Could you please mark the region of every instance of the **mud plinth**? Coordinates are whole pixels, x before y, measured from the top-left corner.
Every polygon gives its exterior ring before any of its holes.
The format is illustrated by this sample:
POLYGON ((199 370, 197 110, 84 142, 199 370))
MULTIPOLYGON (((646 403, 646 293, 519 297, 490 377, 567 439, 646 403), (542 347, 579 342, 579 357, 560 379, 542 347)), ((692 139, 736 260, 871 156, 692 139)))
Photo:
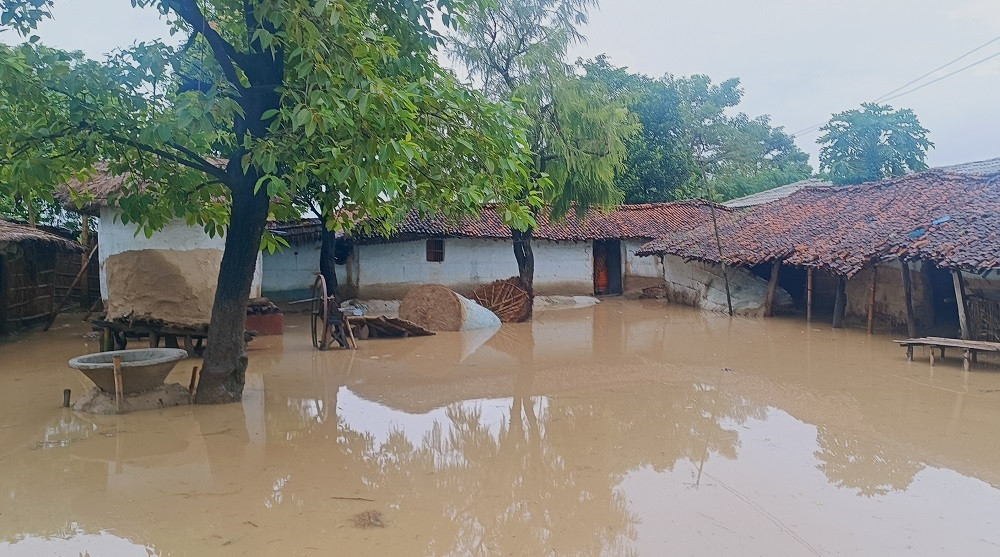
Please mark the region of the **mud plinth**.
MULTIPOLYGON (((124 413, 150 410, 190 404, 190 394, 187 388, 179 384, 165 384, 152 389, 130 394, 124 396, 124 413)), ((118 413, 114 394, 108 393, 95 386, 91 391, 81 398, 73 405, 73 409, 79 412, 102 415, 112 415, 118 413)))

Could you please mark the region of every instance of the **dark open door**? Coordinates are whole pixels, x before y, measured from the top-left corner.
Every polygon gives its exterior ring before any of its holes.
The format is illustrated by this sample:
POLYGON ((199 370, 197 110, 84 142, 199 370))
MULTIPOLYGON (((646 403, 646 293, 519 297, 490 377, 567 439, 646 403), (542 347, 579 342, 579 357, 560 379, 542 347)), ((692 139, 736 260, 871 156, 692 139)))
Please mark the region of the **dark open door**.
POLYGON ((594 290, 596 295, 619 295, 623 293, 623 279, 621 255, 621 240, 595 240, 593 249, 594 259, 594 290))

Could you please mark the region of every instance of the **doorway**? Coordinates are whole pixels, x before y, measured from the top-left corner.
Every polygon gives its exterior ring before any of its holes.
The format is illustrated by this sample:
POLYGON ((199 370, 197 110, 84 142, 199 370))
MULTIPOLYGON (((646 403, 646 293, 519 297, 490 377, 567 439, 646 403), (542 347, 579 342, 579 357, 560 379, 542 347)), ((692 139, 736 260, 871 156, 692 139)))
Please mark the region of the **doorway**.
POLYGON ((929 266, 928 276, 930 285, 934 316, 934 324, 936 328, 945 329, 950 331, 959 329, 959 320, 957 303, 955 295, 954 279, 950 270, 939 268, 935 266, 929 266))
POLYGON ((594 289, 595 295, 623 295, 623 275, 622 271, 621 242, 620 238, 612 240, 595 240, 593 246, 594 268, 594 289))

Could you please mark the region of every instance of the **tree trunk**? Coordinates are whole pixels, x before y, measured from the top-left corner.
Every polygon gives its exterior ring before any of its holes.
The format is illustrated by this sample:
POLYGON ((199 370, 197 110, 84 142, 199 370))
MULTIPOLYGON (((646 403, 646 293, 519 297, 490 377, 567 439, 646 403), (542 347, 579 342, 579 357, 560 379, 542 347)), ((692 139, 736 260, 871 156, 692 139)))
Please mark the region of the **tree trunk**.
MULTIPOLYGON (((245 334, 247 306, 257 260, 269 210, 269 200, 263 187, 255 196, 253 192, 256 177, 252 171, 233 192, 231 223, 226 235, 225 246, 208 334, 208 342, 195 399, 196 404, 222 404, 241 401, 248 361, 245 334)), ((238 158, 234 164, 240 165, 238 158)))
POLYGON ((528 289, 529 297, 534 298, 533 280, 534 276, 534 257, 531 243, 533 235, 533 230, 529 229, 523 232, 512 227, 513 246, 515 257, 517 261, 519 274, 520 278, 528 289))
POLYGON ((326 295, 335 297, 338 302, 340 301, 339 292, 339 288, 336 271, 336 232, 328 230, 324 228, 322 234, 322 238, 320 260, 320 273, 325 279, 327 290, 326 295))

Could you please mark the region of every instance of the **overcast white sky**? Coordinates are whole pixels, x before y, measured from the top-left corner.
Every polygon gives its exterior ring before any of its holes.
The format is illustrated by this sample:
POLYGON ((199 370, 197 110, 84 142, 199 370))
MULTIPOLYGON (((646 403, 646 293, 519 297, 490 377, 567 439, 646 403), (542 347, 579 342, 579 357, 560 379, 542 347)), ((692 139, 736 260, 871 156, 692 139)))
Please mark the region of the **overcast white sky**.
MULTIPOLYGON (((741 109, 752 115, 771 114, 774 123, 793 133, 827 120, 832 113, 856 107, 860 102, 873 99, 1000 35, 1000 0, 634 0, 604 0, 599 10, 591 14, 587 44, 574 48, 573 57, 607 53, 614 63, 651 75, 704 73, 717 81, 739 76, 747 93, 741 109)), ((929 154, 932 166, 1000 157, 1000 55, 990 61, 891 102, 894 106, 913 108, 938 147, 929 154)), ((167 36, 156 11, 132 9, 128 0, 55 0, 54 21, 46 23, 38 32, 49 46, 83 50, 93 58, 132 41, 167 36)), ((1000 52, 999 40, 929 79, 1000 52)), ((816 158, 815 132, 798 136, 798 145, 816 158)))

